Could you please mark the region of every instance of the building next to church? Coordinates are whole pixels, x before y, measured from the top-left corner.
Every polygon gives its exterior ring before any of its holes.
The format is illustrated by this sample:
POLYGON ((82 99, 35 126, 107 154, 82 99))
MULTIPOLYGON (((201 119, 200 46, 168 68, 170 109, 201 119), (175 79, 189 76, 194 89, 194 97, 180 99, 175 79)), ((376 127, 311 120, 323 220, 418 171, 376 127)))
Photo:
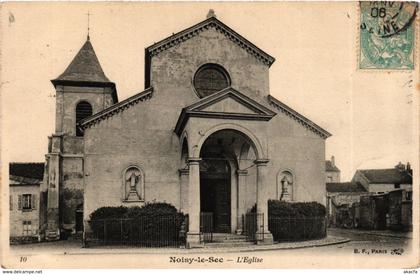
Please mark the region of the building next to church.
POLYGON ((46 185, 42 183, 44 176, 44 163, 10 163, 9 168, 9 209, 10 237, 10 243, 16 243, 40 241, 44 238, 45 227, 46 223, 46 185))
MULTIPOLYGON (((61 231, 79 232, 93 211, 103 206, 141 206, 148 202, 159 201, 170 203, 189 216, 187 242, 191 247, 199 243, 200 228, 199 224, 200 212, 212 212, 214 217, 214 232, 242 233, 241 216, 257 204, 257 212, 267 215, 267 199, 279 199, 289 201, 315 201, 325 204, 326 195, 325 178, 325 141, 331 134, 269 94, 269 70, 275 59, 216 18, 212 12, 207 19, 145 48, 145 85, 143 91, 121 101, 118 100, 116 85, 106 77, 95 53, 89 37, 66 70, 52 82, 56 90, 56 114, 55 131, 49 138, 44 181, 48 191, 46 239, 59 239, 61 231)), ((272 240, 265 217, 258 226, 266 241, 272 240)))
POLYGON ((341 173, 340 169, 336 166, 335 161, 335 157, 333 156, 331 156, 331 160, 326 160, 325 162, 326 178, 326 182, 329 183, 333 183, 331 182, 337 183, 341 181, 341 173))
POLYGON ((369 192, 382 194, 383 193, 401 189, 412 190, 412 170, 410 164, 405 165, 400 162, 393 168, 381 169, 361 169, 356 171, 352 179, 352 182, 358 182, 362 184, 365 189, 369 192))

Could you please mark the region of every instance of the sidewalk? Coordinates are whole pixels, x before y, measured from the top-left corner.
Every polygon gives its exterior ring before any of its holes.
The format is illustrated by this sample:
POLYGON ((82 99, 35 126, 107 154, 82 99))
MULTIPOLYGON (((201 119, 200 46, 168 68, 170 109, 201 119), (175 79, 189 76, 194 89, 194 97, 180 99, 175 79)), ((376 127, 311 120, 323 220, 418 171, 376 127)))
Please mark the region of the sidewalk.
POLYGON ((333 231, 345 233, 347 232, 350 233, 367 235, 371 235, 389 237, 412 239, 413 235, 412 231, 406 232, 401 232, 389 230, 370 230, 352 229, 332 228, 328 228, 328 231, 335 232, 333 231))
POLYGON ((213 247, 209 245, 202 248, 187 249, 183 248, 145 248, 127 247, 103 246, 86 248, 82 248, 80 242, 68 241, 62 241, 43 243, 32 244, 12 246, 10 248, 11 252, 23 255, 39 254, 70 255, 95 254, 194 254, 201 253, 246 252, 280 250, 315 247, 339 244, 351 241, 347 238, 332 236, 328 236, 324 239, 296 242, 278 243, 267 245, 257 245, 250 243, 249 245, 237 247, 213 247))

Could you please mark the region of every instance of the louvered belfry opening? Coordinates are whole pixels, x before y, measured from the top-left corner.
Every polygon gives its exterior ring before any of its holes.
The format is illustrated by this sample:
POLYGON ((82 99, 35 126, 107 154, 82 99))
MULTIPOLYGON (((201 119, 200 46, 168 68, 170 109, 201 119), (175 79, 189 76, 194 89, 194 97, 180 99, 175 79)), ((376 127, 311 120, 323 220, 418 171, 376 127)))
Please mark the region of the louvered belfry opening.
POLYGON ((79 102, 76 107, 76 136, 83 136, 83 132, 79 126, 79 122, 84 119, 92 115, 93 113, 91 104, 85 101, 81 101, 83 102, 79 102))

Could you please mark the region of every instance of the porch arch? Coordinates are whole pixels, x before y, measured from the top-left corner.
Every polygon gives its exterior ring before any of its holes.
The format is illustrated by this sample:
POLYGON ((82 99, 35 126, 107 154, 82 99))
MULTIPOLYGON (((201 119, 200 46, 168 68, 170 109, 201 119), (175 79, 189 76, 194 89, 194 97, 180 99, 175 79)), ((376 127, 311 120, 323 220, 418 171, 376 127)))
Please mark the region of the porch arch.
POLYGON ((256 154, 256 159, 265 159, 266 157, 262 145, 258 139, 251 131, 244 127, 236 124, 228 123, 223 123, 225 124, 220 124, 213 127, 207 130, 202 136, 196 146, 192 151, 192 158, 199 158, 201 149, 204 143, 208 138, 211 135, 216 132, 223 130, 231 130, 236 131, 248 138, 252 142, 250 142, 256 154))

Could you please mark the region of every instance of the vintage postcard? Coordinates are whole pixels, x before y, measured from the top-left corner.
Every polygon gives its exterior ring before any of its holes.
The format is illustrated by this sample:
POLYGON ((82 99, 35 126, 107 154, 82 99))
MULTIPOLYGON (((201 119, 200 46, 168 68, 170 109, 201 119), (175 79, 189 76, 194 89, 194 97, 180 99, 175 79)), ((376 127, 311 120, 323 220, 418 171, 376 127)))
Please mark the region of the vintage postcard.
POLYGON ((1 168, 1 266, 6 269, 86 268, 417 268, 419 263, 419 33, 418 2, 351 2, 2 2, 1 7, 1 168))

